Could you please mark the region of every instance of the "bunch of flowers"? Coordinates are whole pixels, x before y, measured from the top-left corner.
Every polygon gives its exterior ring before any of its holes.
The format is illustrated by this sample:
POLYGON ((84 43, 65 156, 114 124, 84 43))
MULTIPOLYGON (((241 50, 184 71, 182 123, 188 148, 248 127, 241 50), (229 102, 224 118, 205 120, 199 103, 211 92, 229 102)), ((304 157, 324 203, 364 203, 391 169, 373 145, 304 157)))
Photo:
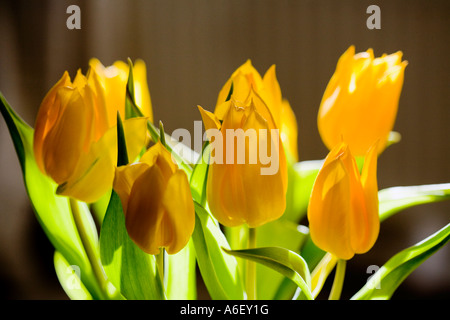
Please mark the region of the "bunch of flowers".
MULTIPOLYGON (((249 60, 234 71, 219 93, 213 113, 200 106, 195 110, 203 120, 206 140, 199 155, 164 132, 163 123, 154 124, 145 64, 142 60, 115 63, 107 68, 97 59, 91 59, 86 76, 80 70, 72 80, 67 71, 43 98, 33 129, 18 116, 1 94, 0 109, 10 132, 21 165, 25 185, 37 218, 55 249, 54 266, 61 285, 71 299, 197 299, 197 267, 211 299, 303 299, 312 300, 317 298, 330 274, 336 269, 329 299, 340 299, 347 261, 370 250, 377 240, 381 222, 408 207, 450 199, 450 184, 441 184, 399 187, 377 190, 377 158, 392 144, 400 141, 400 134, 393 131, 406 65, 400 52, 375 58, 372 50, 356 54, 352 45, 341 57, 325 91, 318 112, 318 131, 329 152, 322 160, 299 161, 297 150, 297 121, 288 101, 283 97, 273 65, 262 77, 249 60)), ((388 260, 351 299, 389 299, 405 278, 425 260, 450 240, 450 223, 418 244, 403 250, 388 260)))

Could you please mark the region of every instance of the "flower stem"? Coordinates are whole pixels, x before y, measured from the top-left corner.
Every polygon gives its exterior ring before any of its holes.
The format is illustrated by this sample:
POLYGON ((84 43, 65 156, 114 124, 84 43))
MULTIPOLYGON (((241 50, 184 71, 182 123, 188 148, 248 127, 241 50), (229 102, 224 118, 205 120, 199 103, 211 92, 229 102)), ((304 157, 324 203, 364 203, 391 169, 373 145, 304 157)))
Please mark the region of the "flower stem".
MULTIPOLYGON (((246 282, 247 296, 248 300, 256 300, 256 266, 255 262, 251 261, 247 261, 246 264, 246 282)), ((254 228, 249 228, 248 241, 248 249, 255 248, 256 246, 256 229, 254 228)))
POLYGON ((346 266, 346 260, 340 259, 339 259, 337 263, 336 271, 335 276, 332 287, 329 297, 329 300, 339 300, 341 295, 342 290, 344 281, 346 266))
POLYGON ((89 261, 92 267, 94 275, 98 283, 101 290, 100 294, 105 298, 104 295, 108 295, 107 292, 107 287, 108 283, 99 257, 96 253, 98 249, 94 247, 94 244, 89 239, 87 232, 87 222, 83 219, 80 211, 78 205, 77 200, 70 198, 69 202, 76 227, 78 231, 82 244, 86 252, 89 261))
POLYGON ((161 250, 160 253, 155 256, 158 269, 159 276, 161 281, 161 285, 164 287, 165 286, 164 277, 164 272, 165 264, 164 266, 165 254, 165 249, 163 248, 159 249, 161 250))

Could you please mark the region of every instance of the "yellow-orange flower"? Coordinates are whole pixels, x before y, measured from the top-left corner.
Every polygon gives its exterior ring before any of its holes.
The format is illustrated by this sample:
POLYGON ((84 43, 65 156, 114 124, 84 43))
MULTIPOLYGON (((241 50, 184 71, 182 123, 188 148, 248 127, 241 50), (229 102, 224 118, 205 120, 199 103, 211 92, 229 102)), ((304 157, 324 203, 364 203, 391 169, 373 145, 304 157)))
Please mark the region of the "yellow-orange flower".
POLYGON ((207 182, 207 199, 212 212, 221 224, 228 226, 236 226, 247 223, 249 227, 257 227, 279 218, 283 214, 286 204, 287 174, 286 160, 278 129, 270 112, 264 102, 252 89, 249 95, 243 102, 237 101, 233 97, 228 101, 218 106, 219 114, 214 114, 199 107, 204 124, 211 141, 211 154, 207 182))
POLYGON ((323 250, 331 253, 340 259, 350 260, 354 255, 367 252, 374 244, 378 236, 379 230, 378 201, 378 191, 376 174, 377 170, 377 159, 376 144, 371 147, 367 153, 361 175, 358 170, 356 163, 347 144, 341 142, 330 151, 315 181, 311 195, 308 210, 308 216, 311 238, 316 245, 323 250))
MULTIPOLYGON (((111 189, 114 175, 114 170, 117 160, 117 140, 116 127, 117 107, 107 106, 105 87, 101 78, 92 67, 85 77, 79 69, 73 83, 67 71, 51 89, 43 100, 37 115, 34 136, 34 153, 37 164, 41 171, 52 178, 58 184, 57 193, 87 202, 94 202, 111 189)), ((124 130, 130 157, 136 157, 147 142, 146 123, 146 118, 135 118, 124 121, 124 130)))
POLYGON ((215 112, 219 118, 223 117, 225 111, 220 107, 226 100, 230 91, 231 85, 233 85, 232 97, 237 101, 244 102, 247 98, 252 88, 264 102, 272 114, 275 123, 280 132, 284 148, 295 161, 298 161, 297 138, 298 131, 296 118, 288 101, 282 97, 282 93, 276 75, 276 68, 274 64, 267 70, 262 78, 260 74, 253 66, 249 58, 245 63, 235 70, 222 88, 218 96, 215 112))
POLYGON ((124 166, 117 167, 114 182, 114 189, 120 197, 126 220, 126 228, 131 239, 144 251, 150 254, 158 254, 161 247, 165 248, 169 254, 175 254, 186 246, 194 229, 195 219, 194 206, 186 174, 172 161, 171 155, 159 141, 144 153, 139 162, 124 166))
MULTIPOLYGON (((126 89, 129 73, 129 65, 126 63, 120 60, 113 63, 113 65, 105 67, 98 59, 92 58, 89 62, 90 67, 94 69, 98 75, 105 91, 105 100, 107 109, 112 110, 118 110, 123 120, 125 117, 125 109, 126 89)), ((137 105, 141 110, 143 115, 153 122, 153 117, 151 100, 147 82, 147 71, 145 62, 139 59, 133 64, 133 79, 135 100, 137 105)), ((109 121, 114 124, 116 120, 116 114, 111 114, 109 121)))
POLYGON ((398 108, 399 98, 403 84, 404 72, 407 62, 401 60, 403 55, 400 51, 390 55, 383 54, 380 58, 375 58, 372 49, 356 54, 353 45, 340 57, 335 71, 324 93, 318 114, 318 128, 323 142, 330 150, 339 143, 342 139, 348 143, 355 156, 363 156, 375 141, 379 141, 378 148, 378 153, 382 152, 386 147, 388 136, 393 128, 398 108))

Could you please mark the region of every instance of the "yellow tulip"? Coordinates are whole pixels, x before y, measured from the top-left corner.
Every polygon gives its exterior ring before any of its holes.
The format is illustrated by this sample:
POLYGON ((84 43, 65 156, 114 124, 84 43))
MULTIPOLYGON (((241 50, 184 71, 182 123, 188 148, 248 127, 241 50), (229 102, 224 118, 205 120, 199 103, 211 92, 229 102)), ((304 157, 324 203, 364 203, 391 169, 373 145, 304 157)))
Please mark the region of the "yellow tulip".
MULTIPOLYGON (((79 69, 73 83, 68 73, 64 72, 63 76, 51 89, 43 100, 37 115, 34 136, 34 151, 36 162, 41 171, 52 178, 58 184, 57 193, 90 203, 97 200, 112 187, 117 156, 117 144, 116 121, 112 121, 113 116, 117 118, 117 109, 108 108, 106 104, 106 94, 102 80, 92 67, 85 77, 79 69)), ((147 141, 146 124, 146 118, 136 118, 124 121, 124 130, 130 157, 136 157, 147 141)))
POLYGON ((126 220, 126 228, 131 239, 145 252, 155 255, 159 253, 161 247, 165 248, 169 254, 175 254, 185 247, 194 229, 195 219, 194 206, 186 174, 172 161, 171 155, 162 144, 159 142, 145 152, 139 162, 129 165, 117 167, 114 182, 114 189, 120 197, 126 220))
POLYGON ((275 122, 269 110, 262 99, 252 90, 244 102, 236 101, 234 97, 218 106, 217 110, 223 112, 220 117, 199 107, 205 127, 210 134, 211 146, 211 160, 209 166, 207 182, 207 199, 212 212, 221 224, 229 227, 241 225, 245 223, 252 228, 257 227, 279 218, 284 212, 286 204, 287 170, 285 154, 275 122))
MULTIPOLYGON (((99 76, 106 93, 106 105, 108 110, 119 110, 119 111, 123 120, 125 116, 126 85, 128 80, 129 65, 122 61, 117 61, 113 63, 113 65, 106 67, 96 58, 92 58, 89 62, 90 67, 94 69, 99 76)), ((147 82, 147 69, 144 61, 137 59, 133 66, 134 93, 137 106, 141 109, 143 115, 153 122, 153 115, 150 95, 147 82)), ((109 119, 110 123, 115 123, 116 119, 116 114, 112 114, 109 119)))
POLYGON ((311 195, 308 210, 308 216, 311 238, 316 245, 323 250, 329 252, 340 259, 347 260, 352 258, 356 254, 364 253, 371 249, 377 239, 379 231, 378 202, 378 191, 376 174, 377 168, 377 148, 375 144, 370 148, 365 158, 365 163, 360 175, 354 159, 347 144, 342 142, 330 151, 315 181, 311 195))
POLYGON ((383 54, 380 58, 374 58, 373 49, 355 55, 355 46, 351 46, 339 59, 335 72, 329 82, 323 96, 318 114, 318 128, 324 144, 331 150, 335 145, 339 144, 342 139, 348 143, 355 156, 363 156, 375 141, 379 141, 378 154, 382 152, 386 147, 389 134, 393 128, 398 108, 399 99, 403 84, 404 72, 407 62, 401 60, 403 55, 400 51, 390 55, 383 54))
POLYGON ((233 84, 233 91, 232 96, 234 100, 242 102, 246 100, 250 92, 250 88, 254 90, 264 102, 272 114, 274 120, 276 125, 279 129, 284 147, 291 157, 298 162, 297 137, 298 131, 297 126, 297 122, 294 114, 288 101, 282 98, 281 90, 276 75, 275 65, 272 65, 262 77, 256 69, 252 66, 251 60, 248 60, 236 70, 227 81, 219 93, 217 101, 215 113, 219 118, 223 117, 224 113, 220 106, 226 101, 232 84, 233 84))

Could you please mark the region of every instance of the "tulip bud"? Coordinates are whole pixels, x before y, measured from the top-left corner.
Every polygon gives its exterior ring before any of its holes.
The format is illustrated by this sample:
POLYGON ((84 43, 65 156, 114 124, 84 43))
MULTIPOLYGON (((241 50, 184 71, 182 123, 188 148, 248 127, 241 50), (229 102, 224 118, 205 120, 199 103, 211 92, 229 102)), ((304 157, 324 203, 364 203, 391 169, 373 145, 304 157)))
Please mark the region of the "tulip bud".
POLYGON ((194 206, 186 174, 172 161, 171 155, 159 141, 144 153, 139 162, 116 168, 116 173, 114 181, 114 189, 120 197, 125 216, 126 226, 129 236, 141 249, 147 253, 155 255, 159 253, 161 247, 165 248, 169 254, 175 254, 186 246, 194 230, 195 218, 194 206))
POLYGON ((114 156, 107 146, 111 145, 114 141, 114 131, 109 129, 106 120, 106 111, 104 101, 104 96, 95 72, 91 72, 87 79, 79 70, 72 84, 67 71, 48 93, 41 104, 36 120, 34 136, 34 153, 38 167, 58 184, 57 194, 70 195, 78 199, 88 202, 95 201, 111 187, 114 171, 114 156))
MULTIPOLYGON (((118 110, 123 120, 125 116, 125 110, 126 88, 129 74, 129 65, 122 61, 116 61, 113 65, 105 67, 98 59, 92 58, 89 62, 90 67, 94 69, 98 75, 106 93, 106 107, 110 110, 118 110)), ((147 82, 147 69, 144 61, 137 59, 133 66, 133 79, 135 100, 137 105, 141 110, 144 116, 153 122, 153 118, 151 100, 147 82)), ((116 122, 116 114, 111 114, 109 120, 111 124, 116 122)))
POLYGON ((345 260, 351 259, 354 255, 367 252, 374 244, 378 236, 379 231, 378 202, 378 194, 376 173, 377 169, 377 149, 376 144, 370 148, 365 158, 364 166, 360 175, 354 158, 347 144, 341 143, 333 148, 326 158, 322 168, 319 172, 313 187, 308 208, 308 217, 311 237, 313 241, 319 248, 345 260))
POLYGON ((222 118, 199 107, 203 120, 211 141, 211 158, 209 166, 207 182, 207 199, 212 212, 221 224, 231 227, 247 223, 249 227, 254 228, 279 218, 283 214, 286 204, 287 174, 286 160, 278 129, 269 110, 262 99, 252 89, 249 95, 243 103, 232 99, 222 104, 216 109, 224 113, 222 118))
MULTIPOLYGON (((107 97, 103 80, 97 73, 94 68, 90 68, 86 78, 79 69, 73 83, 66 71, 61 78, 48 93, 41 104, 36 120, 34 135, 34 153, 37 165, 43 173, 51 177, 58 185, 57 194, 68 196, 86 202, 95 202, 112 187, 117 156, 117 143, 116 126, 117 108, 106 104, 107 97)), ((147 142, 146 118, 134 118, 123 121, 125 136, 130 158, 135 159, 147 142)))
POLYGON ((298 161, 297 138, 297 121, 288 101, 282 98, 281 90, 276 76, 275 65, 272 65, 262 77, 256 69, 252 66, 251 60, 248 60, 234 72, 225 84, 219 93, 215 112, 218 117, 222 118, 225 110, 221 110, 222 103, 226 101, 232 85, 233 85, 232 97, 237 101, 242 102, 246 100, 251 89, 255 91, 264 102, 271 113, 277 127, 279 128, 284 148, 294 160, 298 161))
POLYGON ((355 55, 355 49, 352 45, 339 59, 336 70, 329 82, 322 99, 318 115, 318 129, 324 144, 330 149, 339 144, 342 139, 348 143, 355 156, 363 156, 374 142, 378 140, 378 155, 386 148, 389 134, 393 128, 397 112, 400 94, 402 89, 406 61, 401 61, 402 55, 400 51, 390 55, 385 54, 378 58, 374 58, 372 49, 355 55))

